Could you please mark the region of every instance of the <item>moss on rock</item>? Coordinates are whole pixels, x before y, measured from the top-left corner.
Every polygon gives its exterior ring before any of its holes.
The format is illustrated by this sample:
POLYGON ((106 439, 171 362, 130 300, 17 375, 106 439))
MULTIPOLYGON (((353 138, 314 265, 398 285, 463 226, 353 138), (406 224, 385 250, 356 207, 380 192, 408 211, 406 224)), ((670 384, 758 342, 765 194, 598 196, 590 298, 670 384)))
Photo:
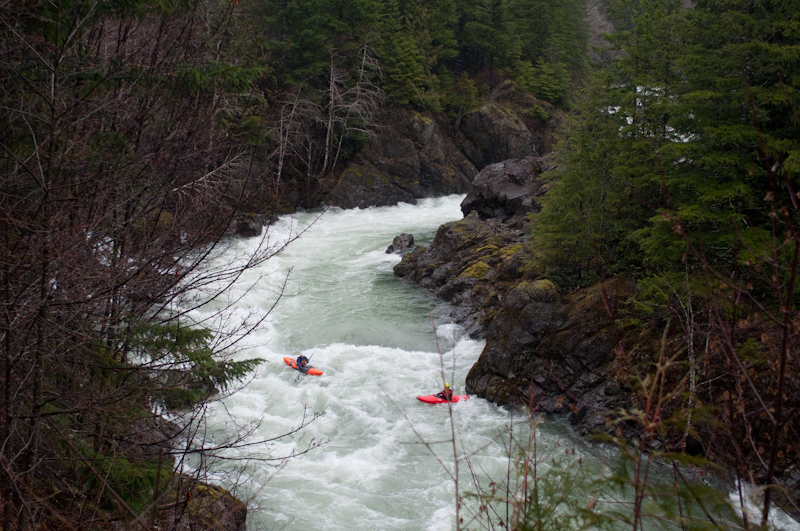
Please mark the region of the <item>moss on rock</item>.
POLYGON ((480 261, 474 263, 466 269, 458 276, 464 278, 474 278, 479 279, 485 277, 490 270, 490 266, 484 262, 480 261))

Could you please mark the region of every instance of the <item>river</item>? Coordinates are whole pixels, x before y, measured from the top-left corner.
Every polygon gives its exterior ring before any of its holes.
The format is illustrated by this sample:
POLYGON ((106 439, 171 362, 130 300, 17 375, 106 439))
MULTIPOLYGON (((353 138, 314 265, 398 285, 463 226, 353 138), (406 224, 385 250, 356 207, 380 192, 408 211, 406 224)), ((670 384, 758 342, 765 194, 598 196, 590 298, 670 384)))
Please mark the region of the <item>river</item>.
MULTIPOLYGON (((493 478, 503 480, 509 471, 506 448, 508 426, 522 418, 477 397, 452 405, 452 418, 446 405, 427 405, 416 400, 416 395, 436 393, 447 380, 457 393, 463 393, 465 376, 485 345, 465 336, 461 327, 447 321, 449 307, 413 285, 393 275, 392 269, 401 256, 384 253, 394 237, 403 232, 412 233, 419 245, 430 244, 440 224, 462 218, 459 204, 464 196, 450 196, 390 207, 305 213, 283 217, 269 229, 272 241, 289 237, 297 228, 311 226, 304 235, 258 270, 247 272, 219 304, 235 304, 229 323, 268 316, 260 329, 241 340, 239 357, 265 359, 244 388, 210 407, 209 426, 217 444, 235 431, 232 425, 255 426, 254 440, 269 440, 293 430, 306 418, 318 413, 319 417, 293 435, 227 455, 275 458, 310 449, 298 457, 283 461, 224 462, 217 465, 217 479, 249 502, 248 529, 349 531, 354 529, 421 531, 454 529, 456 515, 453 447, 450 442, 452 421, 459 455, 470 454, 471 473, 465 460, 459 461, 460 492, 475 491, 475 479, 485 488, 493 478), (302 354, 311 357, 311 364, 325 372, 321 377, 300 375, 285 365, 281 358, 302 354), (287 273, 290 281, 277 305, 273 308, 287 273)), ((550 421, 537 430, 539 443, 546 448, 583 446, 570 441, 568 430, 550 421)), ((237 241, 229 256, 251 252, 261 240, 254 237, 237 241)), ((213 305, 193 315, 198 321, 211 316, 213 305)), ((593 454, 612 451, 594 446, 593 454)), ((460 515, 469 520, 470 509, 463 509, 460 515)))

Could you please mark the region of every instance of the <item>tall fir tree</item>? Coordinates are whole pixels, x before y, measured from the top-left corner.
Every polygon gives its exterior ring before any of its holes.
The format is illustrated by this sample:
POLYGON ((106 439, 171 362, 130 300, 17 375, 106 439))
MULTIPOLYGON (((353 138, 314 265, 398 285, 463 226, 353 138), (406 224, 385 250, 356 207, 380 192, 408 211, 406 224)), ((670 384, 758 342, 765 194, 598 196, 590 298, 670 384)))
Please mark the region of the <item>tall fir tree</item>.
POLYGON ((383 46, 381 59, 386 77, 386 81, 383 87, 389 102, 401 105, 421 103, 420 94, 423 82, 423 70, 420 53, 408 28, 398 0, 384 0, 384 13, 382 25, 383 46))
MULTIPOLYGON (((703 245, 703 260, 741 270, 770 240, 770 202, 779 201, 773 189, 787 202, 794 201, 790 192, 798 181, 797 144, 800 131, 796 110, 798 58, 793 52, 799 37, 793 29, 799 16, 788 4, 765 2, 699 2, 695 8, 684 9, 681 2, 631 1, 615 2, 616 12, 628 16, 632 25, 611 37, 621 52, 602 75, 607 77, 597 98, 586 99, 568 134, 570 146, 585 138, 615 146, 602 166, 581 159, 583 151, 561 151, 562 164, 537 226, 549 235, 548 244, 537 244, 541 256, 559 254, 544 248, 566 248, 559 241, 560 232, 591 234, 600 260, 607 265, 626 258, 606 245, 614 240, 627 247, 636 242, 650 271, 681 267, 689 252, 687 236, 703 245), (561 227, 557 212, 575 207, 575 197, 564 190, 592 187, 605 174, 614 190, 629 190, 615 199, 601 186, 592 201, 606 203, 603 227, 561 227), (613 218, 627 229, 615 235, 613 218), (619 123, 614 127, 602 127, 613 115, 619 123)), ((579 199, 586 205, 586 189, 579 199)))

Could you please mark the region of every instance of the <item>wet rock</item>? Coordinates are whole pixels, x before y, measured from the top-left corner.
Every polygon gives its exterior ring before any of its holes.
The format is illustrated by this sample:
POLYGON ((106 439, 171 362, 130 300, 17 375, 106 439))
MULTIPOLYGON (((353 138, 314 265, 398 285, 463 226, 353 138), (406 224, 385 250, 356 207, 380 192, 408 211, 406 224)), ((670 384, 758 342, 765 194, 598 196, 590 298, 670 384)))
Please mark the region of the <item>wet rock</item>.
POLYGON ((235 227, 235 231, 236 235, 247 238, 258 236, 262 233, 262 224, 252 219, 245 219, 243 220, 237 220, 235 227))
POLYGON ((247 508, 243 502, 224 489, 200 481, 193 477, 182 474, 175 477, 162 497, 158 512, 161 528, 176 531, 191 531, 200 529, 210 531, 244 531, 246 527, 247 508))
POLYGON ((458 149, 432 117, 418 113, 394 109, 383 120, 387 123, 380 132, 352 162, 344 169, 337 182, 328 195, 327 201, 329 205, 347 208, 392 205, 401 202, 415 204, 417 198, 438 196, 466 191, 477 172, 474 166, 458 149))
POLYGON ((509 106, 494 102, 489 102, 463 118, 460 129, 465 138, 462 146, 462 150, 476 168, 480 169, 490 164, 509 159, 520 159, 530 156, 538 155, 537 147, 532 134, 520 116, 509 106))
POLYGON ((277 215, 266 213, 259 214, 252 212, 239 214, 232 222, 228 229, 228 235, 246 238, 257 237, 261 235, 264 227, 277 220, 277 215))
POLYGON ((504 304, 486 332, 486 347, 466 378, 466 391, 503 405, 513 406, 525 403, 548 413, 569 413, 573 422, 586 434, 606 430, 606 413, 626 404, 631 394, 615 377, 610 369, 615 358, 614 347, 616 343, 614 322, 607 310, 607 305, 617 306, 634 294, 636 285, 630 280, 617 278, 565 297, 560 296, 553 285, 547 279, 520 283, 511 290, 504 304))
POLYGON ((453 317, 467 328, 468 333, 474 337, 482 337, 488 323, 498 308, 504 292, 511 286, 505 272, 512 271, 512 279, 518 272, 517 266, 513 265, 517 253, 522 249, 525 235, 508 227, 498 219, 484 221, 474 212, 463 219, 442 225, 429 248, 418 246, 411 252, 404 255, 402 261, 394 267, 395 275, 411 280, 445 300, 449 301, 454 307, 453 317))
POLYGON ((408 250, 414 247, 414 235, 406 233, 402 233, 394 238, 392 244, 386 249, 386 254, 397 253, 408 250))
POLYGON ((547 169, 542 159, 535 157, 528 157, 524 159, 513 159, 489 165, 479 172, 473 181, 470 192, 462 202, 461 210, 466 215, 475 210, 481 219, 497 218, 516 229, 522 229, 528 213, 541 211, 537 199, 545 193, 547 188, 539 178, 539 173, 547 169))

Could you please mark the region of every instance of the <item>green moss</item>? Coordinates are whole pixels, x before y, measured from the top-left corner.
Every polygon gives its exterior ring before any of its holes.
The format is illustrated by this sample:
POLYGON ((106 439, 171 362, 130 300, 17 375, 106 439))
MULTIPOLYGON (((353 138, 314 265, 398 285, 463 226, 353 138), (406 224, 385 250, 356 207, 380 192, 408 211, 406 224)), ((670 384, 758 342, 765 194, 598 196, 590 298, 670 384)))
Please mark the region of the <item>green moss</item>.
POLYGON ((500 255, 503 259, 513 255, 519 253, 523 248, 523 244, 514 244, 516 245, 507 246, 500 250, 500 255))
POLYGON ((497 316, 499 312, 494 310, 486 311, 486 312, 484 316, 481 320, 481 324, 486 326, 490 325, 497 316))
POLYGON ((433 123, 433 120, 429 117, 423 115, 417 112, 414 112, 413 115, 414 119, 421 121, 424 125, 429 125, 433 123))
POLYGON ((475 254, 479 254, 483 256, 493 254, 498 251, 498 247, 492 244, 488 244, 482 246, 475 250, 475 254))
POLYGON ((219 487, 206 484, 199 483, 195 487, 195 489, 198 493, 202 493, 207 496, 218 499, 224 496, 229 493, 227 491, 219 487))
POLYGON ((468 267, 459 275, 460 277, 477 278, 482 278, 488 273, 490 269, 489 265, 481 261, 479 261, 474 263, 468 267))

